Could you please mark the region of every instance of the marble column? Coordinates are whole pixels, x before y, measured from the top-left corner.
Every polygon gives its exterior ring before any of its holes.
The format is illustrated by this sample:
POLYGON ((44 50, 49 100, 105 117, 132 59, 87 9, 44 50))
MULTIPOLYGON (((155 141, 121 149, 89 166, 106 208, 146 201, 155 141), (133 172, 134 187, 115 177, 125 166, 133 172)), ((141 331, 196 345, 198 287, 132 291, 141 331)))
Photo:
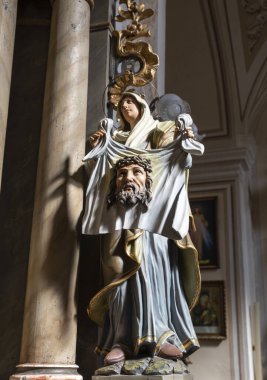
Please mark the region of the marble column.
POLYGON ((44 379, 80 379, 75 362, 77 328, 75 294, 79 249, 80 221, 83 199, 83 191, 81 169, 85 146, 89 47, 90 2, 85 0, 54 0, 53 5, 46 83, 37 177, 27 284, 20 363, 17 367, 17 373, 9 378, 13 380, 44 379))
POLYGON ((0 187, 1 189, 1 184, 3 164, 6 132, 7 121, 9 100, 11 76, 13 56, 17 9, 17 0, 6 0, 0 2, 0 89, 1 87, 0 96, 0 187))

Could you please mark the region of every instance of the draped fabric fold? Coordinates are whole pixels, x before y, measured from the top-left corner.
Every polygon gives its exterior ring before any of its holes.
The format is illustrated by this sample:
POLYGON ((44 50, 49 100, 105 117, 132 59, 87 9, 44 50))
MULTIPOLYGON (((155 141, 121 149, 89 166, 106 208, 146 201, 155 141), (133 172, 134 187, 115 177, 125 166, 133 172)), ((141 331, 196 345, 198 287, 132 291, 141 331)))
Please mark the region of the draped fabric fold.
MULTIPOLYGON (((182 146, 182 141, 181 137, 176 140, 166 148, 158 149, 140 149, 121 144, 110 138, 111 120, 102 123, 107 129, 107 133, 100 146, 94 149, 85 157, 85 161, 95 158, 96 162, 95 167, 91 175, 87 189, 86 196, 86 203, 83 221, 82 230, 84 234, 100 234, 109 233, 123 229, 134 229, 138 228, 162 235, 171 239, 181 239, 188 233, 190 209, 187 195, 186 182, 186 170, 191 166, 191 153, 199 154, 199 147, 191 144, 190 149, 190 153, 185 152, 182 146), (147 211, 143 212, 142 207, 127 208, 117 205, 108 209, 107 206, 107 197, 111 180, 113 175, 113 168, 118 160, 127 157, 135 155, 151 160, 153 181, 152 188, 152 199, 147 211)), ((187 142, 188 147, 191 142, 187 142)))
MULTIPOLYGON (((96 352, 104 356, 118 344, 127 355, 144 355, 144 349, 147 355, 157 355, 162 344, 167 341, 179 348, 186 357, 199 347, 190 316, 190 310, 196 303, 200 290, 200 274, 198 262, 198 254, 188 234, 191 214, 187 191, 188 173, 192 163, 192 155, 203 155, 204 148, 202 144, 191 139, 185 138, 182 132, 176 139, 176 125, 172 122, 159 122, 151 116, 147 103, 137 95, 131 94, 141 106, 142 114, 140 120, 132 130, 127 131, 122 119, 120 128, 111 136, 113 122, 109 119, 103 119, 99 124, 106 132, 100 143, 84 159, 90 173, 86 196, 86 200, 82 228, 83 234, 100 234, 102 241, 101 259, 105 285, 92 299, 88 307, 88 313, 91 319, 102 327, 96 352), (152 168, 152 198, 146 210, 138 204, 133 207, 125 207, 117 203, 108 208, 107 203, 111 180, 114 174, 114 167, 119 159, 136 156, 150 160, 152 168), (90 163, 94 162, 93 169, 90 163)), ((183 114, 178 122, 186 128, 191 121, 190 115, 183 114)))

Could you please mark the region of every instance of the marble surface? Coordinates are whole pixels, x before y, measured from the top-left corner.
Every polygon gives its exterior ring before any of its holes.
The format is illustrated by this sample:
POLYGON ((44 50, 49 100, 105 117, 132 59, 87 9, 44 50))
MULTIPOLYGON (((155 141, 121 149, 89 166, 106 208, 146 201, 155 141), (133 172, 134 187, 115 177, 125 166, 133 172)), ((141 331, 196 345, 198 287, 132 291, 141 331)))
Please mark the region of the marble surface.
POLYGON ((17 372, 8 379, 11 380, 83 380, 82 376, 77 372, 78 367, 77 365, 43 364, 39 363, 31 364, 25 363, 27 364, 17 365, 17 372))
POLYGON ((89 33, 90 6, 85 0, 57 0, 53 7, 43 112, 33 216, 30 253, 20 363, 55 363, 70 364, 75 363, 77 321, 75 295, 79 249, 78 243, 79 221, 82 209, 83 195, 81 171, 81 161, 84 154, 88 79, 89 33))
POLYGON ((10 90, 11 74, 13 58, 13 54, 15 35, 16 20, 17 10, 17 0, 8 0, 0 2, 0 85, 1 89, 0 94, 0 188, 1 186, 1 182, 3 162, 5 143, 6 130, 7 122, 9 99, 10 90))
POLYGON ((19 374, 13 375, 8 379, 11 380, 81 380, 83 379, 81 375, 76 375, 56 374, 47 374, 44 373, 40 374, 29 374, 27 375, 23 374, 19 374))

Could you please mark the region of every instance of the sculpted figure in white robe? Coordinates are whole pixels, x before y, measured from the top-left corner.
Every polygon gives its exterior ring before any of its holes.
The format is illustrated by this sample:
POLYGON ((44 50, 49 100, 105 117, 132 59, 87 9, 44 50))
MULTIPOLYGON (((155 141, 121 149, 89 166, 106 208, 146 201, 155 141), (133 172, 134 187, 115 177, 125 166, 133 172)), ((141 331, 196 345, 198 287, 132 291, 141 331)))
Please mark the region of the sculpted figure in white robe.
POLYGON ((158 356, 171 359, 184 358, 196 350, 199 346, 190 315, 190 310, 196 303, 200 289, 200 276, 197 253, 188 233, 191 216, 187 193, 188 172, 192 162, 191 154, 199 155, 203 153, 203 145, 193 140, 193 134, 190 127, 191 117, 185 114, 179 116, 181 128, 177 127, 173 121, 161 122, 153 119, 146 101, 136 93, 125 92, 118 106, 118 115, 121 127, 110 136, 109 120, 102 121, 100 130, 89 138, 94 149, 85 157, 84 161, 94 158, 95 164, 88 186, 87 199, 83 222, 83 234, 101 234, 102 241, 101 248, 102 267, 104 282, 103 287, 90 302, 88 309, 89 316, 102 327, 96 352, 103 356, 106 365, 115 363, 128 358, 148 356, 158 356), (142 194, 146 194, 145 201, 142 194))

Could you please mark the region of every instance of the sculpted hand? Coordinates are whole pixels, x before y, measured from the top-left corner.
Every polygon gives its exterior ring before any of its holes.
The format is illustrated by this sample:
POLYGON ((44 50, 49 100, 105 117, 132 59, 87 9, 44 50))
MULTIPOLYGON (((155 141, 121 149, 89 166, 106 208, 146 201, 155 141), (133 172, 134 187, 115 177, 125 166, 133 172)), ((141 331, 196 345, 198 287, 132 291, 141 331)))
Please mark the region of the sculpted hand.
POLYGON ((190 138, 194 139, 194 135, 192 127, 193 123, 193 121, 190 115, 186 113, 179 115, 175 123, 176 125, 177 132, 176 136, 177 136, 181 133, 182 133, 184 139, 190 138))
MULTIPOLYGON (((184 137, 186 138, 190 138, 194 139, 194 134, 192 129, 189 125, 189 127, 186 127, 183 133, 184 137)), ((176 139, 179 135, 181 132, 179 127, 176 127, 174 135, 174 139, 176 139)))
POLYGON ((186 126, 184 133, 185 138, 190 138, 194 139, 194 134, 191 126, 187 127, 186 126))
POLYGON ((89 141, 92 147, 95 148, 101 141, 103 137, 106 133, 107 132, 103 129, 101 129, 89 136, 89 141))

